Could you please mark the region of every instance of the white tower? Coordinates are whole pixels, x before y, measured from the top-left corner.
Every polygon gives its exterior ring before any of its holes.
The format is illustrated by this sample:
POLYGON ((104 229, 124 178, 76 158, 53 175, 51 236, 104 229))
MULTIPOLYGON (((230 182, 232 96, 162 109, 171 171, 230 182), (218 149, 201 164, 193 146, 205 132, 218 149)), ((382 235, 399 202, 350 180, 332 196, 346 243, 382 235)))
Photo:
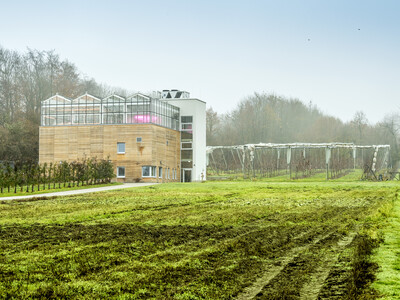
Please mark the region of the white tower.
POLYGON ((183 182, 198 181, 206 180, 206 104, 204 101, 194 98, 190 98, 190 94, 188 92, 176 90, 163 90, 161 94, 161 100, 166 101, 171 104, 180 108, 180 120, 181 142, 181 179, 183 182))

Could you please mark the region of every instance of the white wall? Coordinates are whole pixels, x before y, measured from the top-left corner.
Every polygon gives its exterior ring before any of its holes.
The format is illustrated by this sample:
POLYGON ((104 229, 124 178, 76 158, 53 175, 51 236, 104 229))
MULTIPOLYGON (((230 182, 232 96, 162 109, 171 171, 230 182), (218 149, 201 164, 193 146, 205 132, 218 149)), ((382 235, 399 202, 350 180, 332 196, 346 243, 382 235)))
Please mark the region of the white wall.
POLYGON ((180 116, 193 116, 193 162, 192 181, 201 181, 202 179, 201 175, 203 174, 203 180, 206 180, 206 103, 198 99, 191 98, 189 99, 161 99, 165 101, 180 108, 180 116))

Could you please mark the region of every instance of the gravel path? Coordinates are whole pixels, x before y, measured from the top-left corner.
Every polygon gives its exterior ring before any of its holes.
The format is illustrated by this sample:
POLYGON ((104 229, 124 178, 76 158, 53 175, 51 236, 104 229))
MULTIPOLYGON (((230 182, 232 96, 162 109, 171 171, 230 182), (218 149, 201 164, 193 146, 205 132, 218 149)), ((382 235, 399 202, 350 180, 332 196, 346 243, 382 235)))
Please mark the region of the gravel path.
POLYGON ((125 183, 122 185, 110 186, 100 187, 86 188, 88 189, 73 190, 57 192, 53 192, 40 194, 29 195, 17 196, 4 197, 0 197, 0 201, 13 200, 28 199, 42 197, 46 197, 63 196, 81 194, 97 192, 122 189, 145 186, 154 185, 158 183, 125 183))

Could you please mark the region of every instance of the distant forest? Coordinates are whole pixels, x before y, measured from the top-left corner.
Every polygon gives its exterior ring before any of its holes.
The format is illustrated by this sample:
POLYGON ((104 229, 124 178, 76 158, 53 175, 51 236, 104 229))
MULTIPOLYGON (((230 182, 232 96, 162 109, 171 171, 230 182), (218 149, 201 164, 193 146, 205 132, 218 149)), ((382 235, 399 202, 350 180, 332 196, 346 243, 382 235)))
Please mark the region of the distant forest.
MULTIPOLYGON (((392 160, 397 161, 399 156, 398 139, 400 124, 400 112, 396 111, 389 114, 380 122, 376 124, 370 124, 361 107, 350 122, 345 123, 339 119, 322 113, 317 107, 311 104, 306 104, 299 100, 268 94, 261 94, 255 93, 247 98, 242 100, 233 111, 225 114, 219 114, 210 107, 207 111, 207 145, 234 145, 251 143, 324 142, 353 142, 357 144, 391 144, 392 160)), ((88 78, 81 73, 74 64, 66 60, 61 60, 59 55, 52 51, 41 51, 29 49, 24 53, 17 52, 0 47, 0 161, 34 162, 38 160, 38 130, 40 123, 40 102, 57 93, 70 98, 74 98, 87 92, 98 97, 104 97, 113 93, 124 95, 128 92, 123 89, 111 87, 97 83, 93 78, 88 78)))

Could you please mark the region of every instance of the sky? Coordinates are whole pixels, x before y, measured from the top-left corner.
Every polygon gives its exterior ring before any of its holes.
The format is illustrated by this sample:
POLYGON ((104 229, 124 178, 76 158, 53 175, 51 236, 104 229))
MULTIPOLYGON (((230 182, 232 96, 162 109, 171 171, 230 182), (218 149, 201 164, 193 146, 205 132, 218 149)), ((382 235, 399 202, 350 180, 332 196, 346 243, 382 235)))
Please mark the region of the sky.
POLYGON ((296 98, 304 102, 316 105, 322 112, 339 118, 346 122, 351 120, 357 111, 363 111, 371 124, 381 121, 385 115, 400 111, 400 1, 396 0, 266 0, 262 1, 210 0, 194 1, 120 0, 18 1, 0 0, 0 47, 23 52, 28 48, 40 50, 53 50, 62 58, 74 63, 82 74, 101 83, 134 91, 148 92, 156 90, 171 89, 187 90, 194 97, 207 102, 207 106, 220 113, 228 113, 237 107, 239 102, 255 93, 271 93, 288 98, 296 98))

